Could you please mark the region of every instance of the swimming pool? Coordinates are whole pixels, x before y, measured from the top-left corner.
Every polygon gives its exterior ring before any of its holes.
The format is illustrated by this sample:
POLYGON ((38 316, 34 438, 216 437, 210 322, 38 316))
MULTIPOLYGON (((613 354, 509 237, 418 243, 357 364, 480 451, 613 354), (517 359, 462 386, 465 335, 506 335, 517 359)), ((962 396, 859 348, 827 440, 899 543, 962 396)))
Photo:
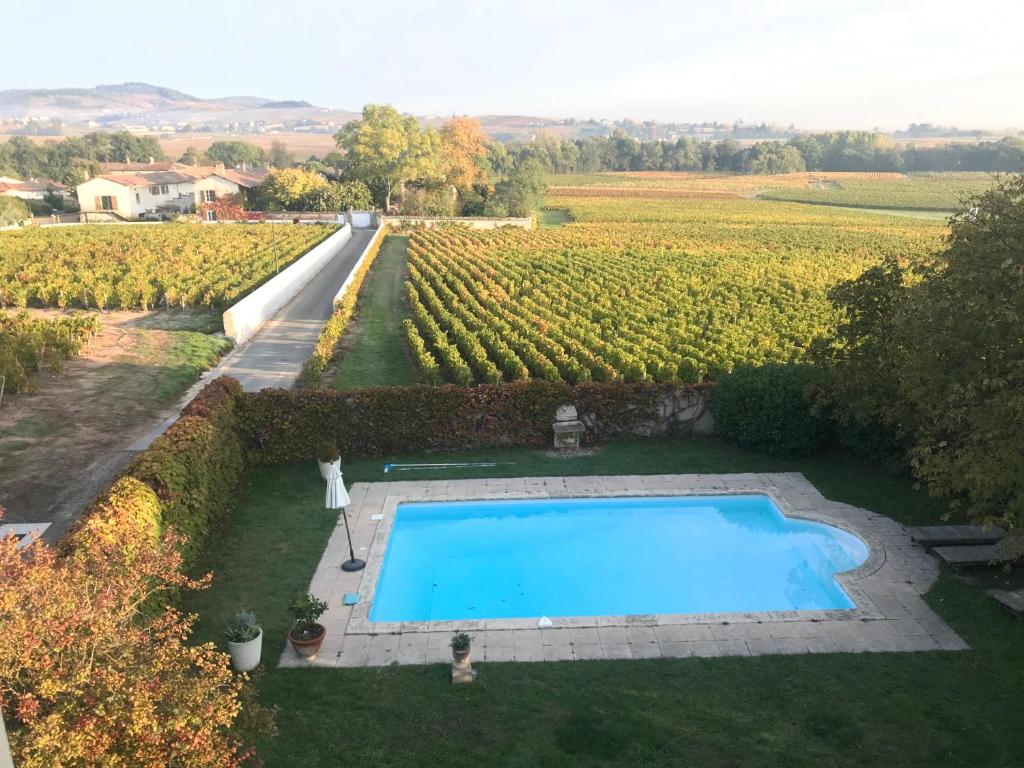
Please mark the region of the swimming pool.
POLYGON ((420 621, 655 614, 694 614, 855 608, 853 602, 835 579, 835 574, 855 568, 867 560, 868 548, 858 537, 829 525, 785 517, 767 495, 745 495, 551 499, 407 503, 398 504, 369 614, 370 622, 420 621))

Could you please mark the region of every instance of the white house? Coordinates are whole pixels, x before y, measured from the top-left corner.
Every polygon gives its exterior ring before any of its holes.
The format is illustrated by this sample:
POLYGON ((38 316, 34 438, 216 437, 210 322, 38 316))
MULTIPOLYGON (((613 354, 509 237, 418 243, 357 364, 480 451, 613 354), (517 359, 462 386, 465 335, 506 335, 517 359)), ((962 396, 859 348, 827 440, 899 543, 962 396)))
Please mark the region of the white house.
POLYGON ((21 181, 12 177, 0 177, 0 194, 25 200, 36 200, 41 201, 45 199, 48 193, 59 198, 63 198, 67 190, 65 186, 53 180, 32 178, 27 181, 21 181))
POLYGON ((251 197, 251 192, 266 180, 270 169, 226 169, 221 165, 210 167, 189 166, 177 163, 123 163, 115 170, 110 170, 111 164, 104 166, 105 173, 78 186, 77 192, 83 220, 103 218, 137 219, 152 215, 181 212, 231 196, 251 197))
POLYGON ((270 168, 248 168, 244 164, 238 169, 226 169, 221 165, 204 177, 195 181, 194 188, 197 206, 224 200, 239 204, 245 204, 250 207, 255 204, 255 192, 270 176, 270 168))

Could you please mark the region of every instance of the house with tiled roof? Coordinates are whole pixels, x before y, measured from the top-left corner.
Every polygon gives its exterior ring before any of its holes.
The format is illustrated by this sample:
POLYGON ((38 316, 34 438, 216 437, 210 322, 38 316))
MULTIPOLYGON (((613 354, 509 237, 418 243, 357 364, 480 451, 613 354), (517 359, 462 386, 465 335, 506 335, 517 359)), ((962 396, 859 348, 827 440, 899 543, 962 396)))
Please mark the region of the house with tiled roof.
POLYGON ((100 175, 78 186, 77 192, 83 220, 112 219, 141 219, 191 211, 205 203, 229 200, 236 203, 253 202, 255 191, 269 176, 270 170, 265 168, 249 168, 227 169, 221 164, 214 166, 193 166, 176 163, 125 163, 121 164, 104 164, 100 175))
POLYGON ((63 198, 67 191, 65 186, 53 180, 44 178, 31 178, 27 181, 23 181, 10 177, 0 177, 0 194, 25 200, 45 200, 48 194, 58 198, 63 198))

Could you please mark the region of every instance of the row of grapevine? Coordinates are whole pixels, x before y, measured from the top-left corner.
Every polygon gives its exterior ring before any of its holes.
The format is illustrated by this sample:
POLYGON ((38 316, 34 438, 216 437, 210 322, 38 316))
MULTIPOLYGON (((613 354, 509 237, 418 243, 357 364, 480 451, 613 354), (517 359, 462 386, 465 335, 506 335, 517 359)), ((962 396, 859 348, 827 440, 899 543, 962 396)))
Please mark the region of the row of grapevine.
POLYGON ((227 307, 331 234, 335 227, 324 225, 227 225, 164 224, 123 226, 93 225, 53 228, 34 228, 0 233, 0 307, 71 307, 109 309, 147 309, 158 307, 227 307))
POLYGON ((450 378, 486 382, 541 378, 577 383, 588 380, 697 382, 742 363, 761 364, 802 359, 815 340, 829 333, 837 319, 825 293, 835 283, 854 276, 889 253, 920 258, 939 243, 945 230, 940 224, 749 200, 680 200, 583 197, 548 199, 549 204, 570 209, 576 222, 558 229, 477 231, 453 228, 413 232, 408 249, 409 279, 407 289, 414 325, 427 351, 443 364, 450 378))
POLYGON ((83 343, 94 337, 99 330, 99 323, 96 315, 74 315, 49 319, 34 318, 27 312, 12 314, 0 311, 0 374, 5 380, 5 389, 21 393, 32 390, 34 386, 33 375, 47 368, 56 374, 63 371, 65 361, 79 353, 83 343))
POLYGON ((301 385, 319 387, 322 383, 322 375, 328 364, 335 355, 336 347, 343 337, 356 308, 359 291, 381 248, 387 233, 386 228, 381 228, 374 236, 364 259, 354 274, 345 295, 335 303, 332 313, 321 330, 312 355, 304 364, 297 381, 301 385))
POLYGON ((426 344, 411 319, 405 318, 403 322, 403 327, 406 343, 413 357, 424 383, 431 384, 439 384, 441 380, 440 366, 433 354, 428 351, 426 344))

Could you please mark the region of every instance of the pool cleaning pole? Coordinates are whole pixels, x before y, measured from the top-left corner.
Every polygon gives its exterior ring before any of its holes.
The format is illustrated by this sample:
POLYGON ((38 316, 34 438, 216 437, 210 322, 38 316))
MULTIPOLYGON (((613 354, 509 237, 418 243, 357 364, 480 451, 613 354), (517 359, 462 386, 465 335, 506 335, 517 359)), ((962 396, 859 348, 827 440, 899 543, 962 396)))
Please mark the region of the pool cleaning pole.
POLYGON ((365 567, 365 561, 355 558, 350 531, 347 519, 347 508, 342 508, 342 516, 344 520, 350 553, 350 559, 342 563, 341 567, 343 571, 350 572, 359 571, 365 567))

